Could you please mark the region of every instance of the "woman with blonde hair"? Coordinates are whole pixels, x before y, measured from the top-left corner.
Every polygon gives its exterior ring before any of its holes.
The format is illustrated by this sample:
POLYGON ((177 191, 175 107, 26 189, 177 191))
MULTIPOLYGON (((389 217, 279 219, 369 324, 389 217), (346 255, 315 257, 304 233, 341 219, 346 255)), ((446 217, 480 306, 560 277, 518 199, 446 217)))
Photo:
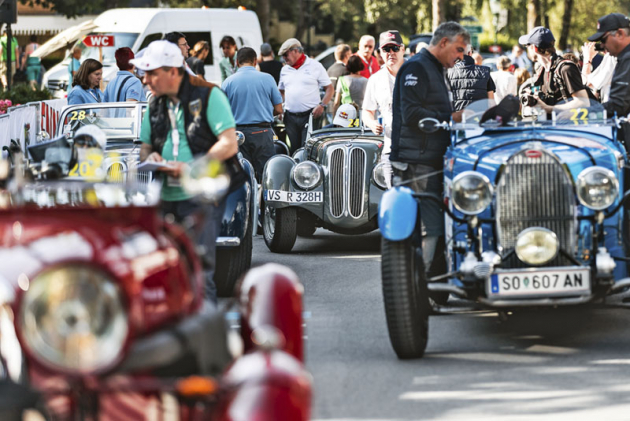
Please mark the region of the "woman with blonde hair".
POLYGON ((522 67, 518 67, 514 72, 517 82, 517 95, 518 93, 519 95, 521 86, 528 80, 531 76, 527 69, 522 67))
POLYGON ((210 47, 208 41, 198 41, 190 51, 190 57, 186 59, 186 62, 195 74, 205 78, 205 66, 204 62, 208 55, 210 51, 210 47))

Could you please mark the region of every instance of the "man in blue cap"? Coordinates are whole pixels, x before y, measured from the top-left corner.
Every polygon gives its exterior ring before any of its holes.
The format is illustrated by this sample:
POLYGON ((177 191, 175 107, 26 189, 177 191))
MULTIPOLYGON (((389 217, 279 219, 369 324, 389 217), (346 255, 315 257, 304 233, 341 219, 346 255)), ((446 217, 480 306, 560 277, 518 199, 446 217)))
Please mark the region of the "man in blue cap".
MULTIPOLYGON (((619 116, 627 116, 630 112, 630 20, 626 16, 619 13, 613 13, 598 19, 597 32, 588 38, 589 41, 600 43, 610 55, 617 57, 617 63, 613 75, 611 83, 611 87, 608 101, 602 104, 611 117, 615 112, 619 116)), ((625 126, 623 131, 628 132, 625 126)), ((590 64, 585 61, 585 65, 590 64)))
MULTIPOLYGON (((539 69, 534 78, 533 87, 539 88, 541 94, 531 99, 530 104, 539 106, 549 114, 554 110, 562 110, 579 107, 589 107, 589 92, 583 82, 580 71, 574 63, 557 55, 555 48, 555 39, 551 31, 547 28, 540 26, 532 29, 529 34, 524 35, 519 38, 519 44, 527 46, 528 55, 540 64, 539 69)), ((521 96, 533 97, 532 92, 525 88, 521 96)), ((523 105, 528 103, 526 98, 520 98, 523 105)))

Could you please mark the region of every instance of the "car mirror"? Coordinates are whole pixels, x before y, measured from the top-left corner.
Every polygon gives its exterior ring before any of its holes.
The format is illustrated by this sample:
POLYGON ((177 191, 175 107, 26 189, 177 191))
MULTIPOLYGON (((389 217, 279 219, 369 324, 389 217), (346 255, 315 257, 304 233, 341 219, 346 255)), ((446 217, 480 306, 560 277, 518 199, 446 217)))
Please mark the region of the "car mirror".
POLYGON ((424 132, 427 133, 433 133, 437 131, 445 126, 442 122, 441 124, 437 119, 431 118, 426 118, 419 121, 418 125, 419 129, 424 132))

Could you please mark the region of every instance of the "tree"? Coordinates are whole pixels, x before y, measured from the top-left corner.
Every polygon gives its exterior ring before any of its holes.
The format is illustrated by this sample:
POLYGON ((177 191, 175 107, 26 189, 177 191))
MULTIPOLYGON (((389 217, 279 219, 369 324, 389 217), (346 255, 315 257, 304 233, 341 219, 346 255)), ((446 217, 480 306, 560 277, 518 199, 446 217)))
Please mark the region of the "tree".
POLYGON ((569 35, 571 26, 571 16, 574 3, 574 0, 564 0, 564 10, 562 18, 562 22, 561 33, 558 46, 559 48, 564 50, 567 48, 568 40, 569 35))
POLYGON ((130 0, 91 0, 87 1, 83 0, 18 0, 23 4, 31 6, 37 5, 49 8, 69 18, 87 14, 98 14, 106 10, 119 7, 124 7, 128 6, 130 0))

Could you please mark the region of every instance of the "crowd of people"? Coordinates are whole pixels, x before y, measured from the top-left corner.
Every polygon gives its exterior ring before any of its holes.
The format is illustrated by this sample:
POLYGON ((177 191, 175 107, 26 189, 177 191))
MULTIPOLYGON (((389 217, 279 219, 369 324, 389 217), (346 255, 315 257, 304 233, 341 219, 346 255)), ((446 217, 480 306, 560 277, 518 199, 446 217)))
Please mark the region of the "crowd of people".
MULTIPOLYGON (((547 113, 599 101, 609 114, 626 115, 630 112, 630 90, 627 74, 630 69, 630 21, 623 15, 614 13, 600 18, 597 32, 584 44, 581 54, 557 54, 554 35, 548 28, 537 27, 521 37, 509 55, 497 57, 495 72, 483 65, 481 56, 471 49, 470 35, 459 23, 445 22, 435 30, 430 43, 420 43, 412 56, 406 59, 403 38, 397 30, 384 31, 377 40, 369 35, 361 37, 355 54, 349 44, 339 44, 334 51, 335 63, 326 70, 321 63, 309 57, 298 39, 289 38, 278 49, 279 62, 269 44, 259 45, 260 57, 252 46, 238 46, 233 36, 225 36, 219 41, 224 57, 219 63, 221 87, 205 81, 204 63, 211 46, 203 40, 190 47, 184 34, 172 32, 136 54, 129 48, 116 49, 115 58, 119 71, 104 91, 100 90, 103 66, 99 61, 89 58, 80 63, 81 49, 74 48, 68 68, 69 85, 68 104, 150 100, 142 125, 141 160, 171 163, 164 167, 163 199, 165 211, 182 220, 199 209, 178 184, 177 179, 183 167, 200 153, 227 162, 238 152, 235 130, 245 133, 245 142, 239 149, 254 167, 256 178, 261 181, 264 164, 274 153, 274 118, 283 118, 291 154, 304 145, 309 129, 322 127, 322 117, 329 113, 335 116, 328 127, 349 126, 355 118, 361 118, 364 126, 384 139, 381 159, 386 165, 387 185, 405 182, 416 191, 441 194, 443 155, 449 143, 448 132, 423 133, 418 127, 419 120, 429 117, 442 121, 460 121, 468 105, 477 100, 493 101, 498 104, 511 97, 529 97, 525 102, 547 113), (605 54, 599 54, 596 42, 604 48, 605 54)), ((207 250, 207 291, 210 298, 215 296, 212 279, 214 247, 224 203, 219 202, 205 210, 205 224, 197 239, 207 250)), ((440 209, 432 202, 427 202, 422 212, 423 256, 428 268, 444 222, 440 209)), ((27 57, 23 62, 36 79, 36 63, 27 57)), ((37 45, 33 42, 25 51, 36 51, 37 45)))

